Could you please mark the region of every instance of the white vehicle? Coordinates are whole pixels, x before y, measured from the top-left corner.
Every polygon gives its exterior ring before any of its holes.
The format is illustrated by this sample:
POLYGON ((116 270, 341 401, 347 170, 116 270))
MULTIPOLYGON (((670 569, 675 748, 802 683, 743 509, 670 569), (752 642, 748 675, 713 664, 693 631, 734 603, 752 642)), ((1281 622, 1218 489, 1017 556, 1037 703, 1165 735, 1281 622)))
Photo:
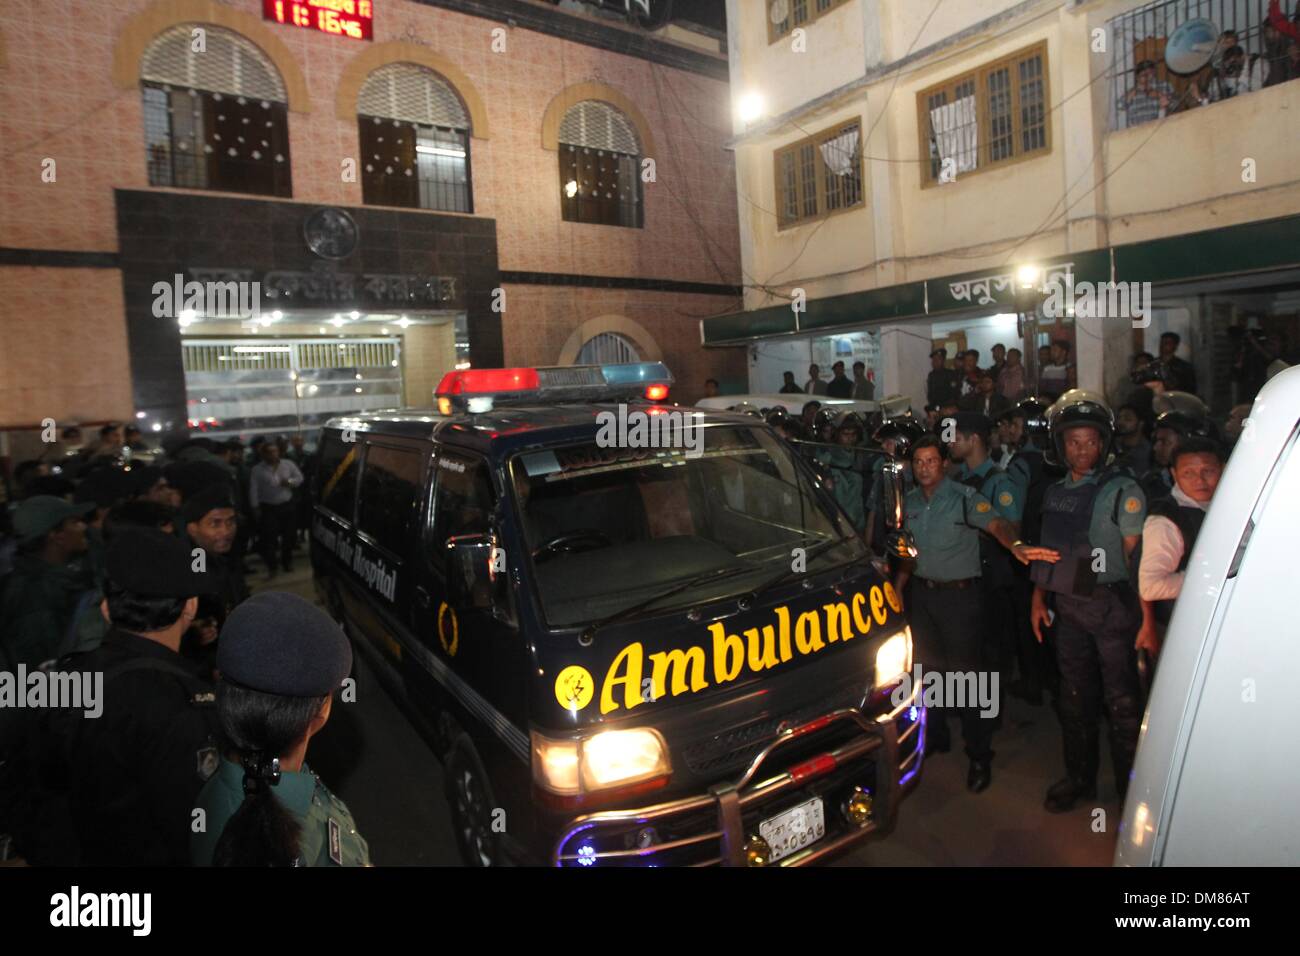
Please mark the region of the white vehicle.
POLYGON ((864 417, 878 410, 880 404, 875 401, 853 400, 828 397, 823 395, 789 394, 745 394, 743 395, 724 395, 702 398, 695 403, 695 407, 716 410, 726 410, 738 405, 747 403, 760 410, 781 405, 794 416, 800 414, 805 404, 810 401, 819 401, 822 406, 845 412, 852 411, 864 417))
POLYGON ((1300 525, 1300 369, 1282 371, 1261 389, 1199 533, 1163 646, 1137 752, 1115 859, 1117 865, 1271 866, 1300 864, 1300 818, 1295 807, 1300 790, 1300 617, 1296 571, 1300 525))

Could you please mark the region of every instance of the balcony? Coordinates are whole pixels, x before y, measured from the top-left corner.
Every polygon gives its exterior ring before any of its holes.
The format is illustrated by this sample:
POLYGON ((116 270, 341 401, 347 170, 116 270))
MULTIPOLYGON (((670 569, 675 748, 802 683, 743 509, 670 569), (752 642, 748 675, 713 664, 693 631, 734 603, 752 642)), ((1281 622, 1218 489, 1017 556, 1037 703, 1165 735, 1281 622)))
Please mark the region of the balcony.
POLYGON ((1108 22, 1109 38, 1115 57, 1111 85, 1110 130, 1118 130, 1140 125, 1177 113, 1211 106, 1222 101, 1300 78, 1300 11, 1288 16, 1278 0, 1271 0, 1277 11, 1270 22, 1270 0, 1163 0, 1136 8, 1108 22), (1197 19, 1208 20, 1202 42, 1215 48, 1208 65, 1190 74, 1174 73, 1165 62, 1166 42, 1181 25, 1197 19))

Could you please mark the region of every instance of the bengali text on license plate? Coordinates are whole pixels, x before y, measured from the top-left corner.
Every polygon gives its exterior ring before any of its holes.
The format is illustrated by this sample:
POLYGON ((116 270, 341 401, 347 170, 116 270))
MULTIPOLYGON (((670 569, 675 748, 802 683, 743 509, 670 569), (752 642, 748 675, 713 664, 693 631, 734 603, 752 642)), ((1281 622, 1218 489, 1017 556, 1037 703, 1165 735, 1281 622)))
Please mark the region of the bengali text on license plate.
POLYGON ((799 851, 821 839, 825 834, 823 803, 820 798, 813 798, 759 824, 759 834, 771 849, 770 862, 774 862, 799 851))

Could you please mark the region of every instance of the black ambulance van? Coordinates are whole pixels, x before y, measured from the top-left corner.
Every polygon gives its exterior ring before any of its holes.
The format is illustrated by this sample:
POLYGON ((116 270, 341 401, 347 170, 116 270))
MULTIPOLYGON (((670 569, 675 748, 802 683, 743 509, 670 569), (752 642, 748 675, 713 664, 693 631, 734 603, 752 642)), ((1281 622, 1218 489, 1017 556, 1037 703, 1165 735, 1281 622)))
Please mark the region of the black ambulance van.
POLYGON ((566 866, 687 865, 797 865, 818 862, 890 828, 923 763, 924 718, 910 681, 912 639, 881 558, 870 554, 810 465, 759 419, 662 404, 672 377, 660 362, 613 366, 466 370, 449 374, 439 386, 437 411, 383 411, 332 420, 323 428, 311 535, 313 572, 320 596, 379 671, 443 759, 454 827, 463 857, 471 864, 538 863, 566 866))

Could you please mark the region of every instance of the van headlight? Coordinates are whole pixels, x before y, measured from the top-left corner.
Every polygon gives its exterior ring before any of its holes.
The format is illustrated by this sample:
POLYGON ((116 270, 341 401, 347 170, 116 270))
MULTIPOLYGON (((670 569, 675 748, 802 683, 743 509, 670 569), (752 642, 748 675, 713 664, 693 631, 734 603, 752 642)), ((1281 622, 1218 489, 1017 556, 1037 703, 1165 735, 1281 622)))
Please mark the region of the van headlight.
POLYGON ((910 627, 905 626, 903 630, 895 634, 883 642, 877 651, 875 661, 875 672, 873 687, 877 689, 895 683, 911 671, 912 663, 912 638, 910 627))
POLYGON ((589 737, 576 739, 553 739, 532 732, 534 781, 544 789, 560 795, 573 796, 669 779, 671 767, 666 746, 659 732, 646 728, 601 731, 589 737))

